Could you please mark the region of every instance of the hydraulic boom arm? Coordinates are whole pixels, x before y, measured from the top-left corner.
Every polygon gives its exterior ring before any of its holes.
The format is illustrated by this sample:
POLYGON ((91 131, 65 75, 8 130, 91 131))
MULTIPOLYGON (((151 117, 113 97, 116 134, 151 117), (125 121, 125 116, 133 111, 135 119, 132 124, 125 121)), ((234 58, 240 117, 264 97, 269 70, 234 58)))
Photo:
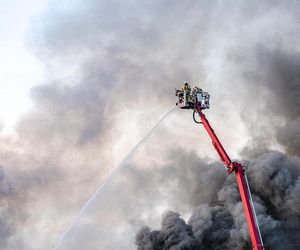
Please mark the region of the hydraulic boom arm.
POLYGON ((261 236, 250 191, 244 167, 240 163, 236 162, 232 162, 205 116, 202 111, 203 109, 207 109, 210 107, 209 100, 210 95, 206 92, 202 91, 202 89, 195 87, 191 88, 188 83, 184 83, 181 90, 176 90, 176 96, 178 96, 178 100, 177 105, 182 109, 194 109, 193 118, 196 123, 202 123, 209 135, 212 140, 212 143, 225 167, 226 167, 228 174, 230 174, 234 172, 237 180, 240 194, 244 209, 249 230, 252 243, 253 250, 264 250, 263 242, 261 236), (200 117, 200 121, 196 121, 195 116, 196 113, 198 113, 200 117))
POLYGON ((202 123, 212 140, 212 143, 220 157, 220 159, 224 164, 229 174, 234 172, 237 180, 240 194, 244 208, 245 213, 250 234, 253 248, 253 250, 264 250, 264 249, 257 221, 255 215, 254 207, 252 205, 251 198, 247 182, 246 181, 244 167, 240 163, 236 162, 232 162, 209 123, 202 111, 200 107, 201 106, 197 106, 197 111, 200 117, 202 123))

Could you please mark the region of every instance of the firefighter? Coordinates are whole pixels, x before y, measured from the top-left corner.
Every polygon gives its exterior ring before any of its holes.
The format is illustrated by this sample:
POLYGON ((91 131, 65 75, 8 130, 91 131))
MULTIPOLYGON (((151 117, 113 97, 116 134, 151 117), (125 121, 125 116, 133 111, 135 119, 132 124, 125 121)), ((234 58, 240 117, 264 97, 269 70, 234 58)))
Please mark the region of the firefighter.
POLYGON ((191 94, 190 96, 191 89, 190 85, 186 82, 182 85, 182 91, 184 91, 184 95, 185 105, 189 105, 187 103, 191 102, 191 94))
POLYGON ((192 90, 193 93, 202 92, 202 89, 196 86, 194 86, 192 90))
POLYGON ((188 94, 191 90, 191 89, 190 85, 186 82, 182 85, 182 91, 186 91, 188 94))

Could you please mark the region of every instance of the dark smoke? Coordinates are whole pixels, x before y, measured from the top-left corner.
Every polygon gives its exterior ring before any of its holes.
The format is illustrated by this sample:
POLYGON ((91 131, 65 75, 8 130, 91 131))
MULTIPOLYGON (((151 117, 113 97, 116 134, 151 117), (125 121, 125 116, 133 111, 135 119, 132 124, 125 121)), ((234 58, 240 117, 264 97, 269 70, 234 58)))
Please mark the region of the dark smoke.
MULTIPOLYGON (((228 176, 227 179, 216 193, 215 198, 208 203, 204 200, 199 200, 199 204, 190 217, 187 224, 182 219, 168 220, 168 218, 173 212, 167 213, 163 219, 161 229, 152 231, 147 227, 142 228, 136 236, 136 244, 139 249, 193 249, 184 247, 189 244, 193 245, 195 241, 202 246, 197 249, 252 249, 249 241, 248 230, 244 213, 235 181, 233 176, 228 176), (173 240, 171 245, 165 245, 162 241, 162 235, 166 235, 173 240), (172 228, 189 229, 189 234, 180 234, 172 228), (170 221, 172 224, 168 227, 163 226, 165 220, 170 221), (179 245, 183 244, 183 248, 179 245)), ((256 154, 244 162, 245 166, 249 168, 249 178, 253 193, 256 208, 266 249, 298 249, 300 246, 300 240, 294 233, 300 229, 299 200, 296 194, 299 194, 299 182, 300 178, 299 171, 300 158, 296 157, 289 157, 282 153, 275 151, 271 151, 260 154, 256 154)), ((207 176, 202 169, 202 173, 194 172, 198 187, 192 191, 185 190, 186 193, 196 199, 200 195, 208 191, 210 183, 213 183, 217 179, 201 178, 201 174, 207 176)), ((198 163, 198 168, 203 169, 203 166, 200 159, 195 159, 198 163)), ((178 219, 180 216, 175 213, 178 219)), ((179 177, 184 180, 183 176, 179 177)), ((210 166, 214 168, 217 166, 210 166)))
POLYGON ((161 230, 156 230, 152 231, 147 227, 142 228, 136 237, 136 243, 139 250, 148 249, 223 249, 225 244, 230 235, 228 230, 231 226, 233 221, 231 215, 225 210, 220 207, 214 207, 209 210, 208 206, 204 205, 197 209, 197 213, 193 214, 188 225, 184 220, 180 218, 178 213, 172 212, 168 212, 164 217, 161 224, 161 230), (209 217, 210 221, 206 222, 209 217), (205 242, 202 245, 201 242, 205 242))
POLYGON ((184 220, 180 218, 178 213, 173 212, 169 212, 165 215, 161 225, 161 231, 152 231, 151 233, 148 227, 142 228, 140 232, 137 236, 137 240, 136 242, 139 250, 146 249, 199 249, 200 245, 196 238, 193 235, 191 226, 187 225, 184 220))

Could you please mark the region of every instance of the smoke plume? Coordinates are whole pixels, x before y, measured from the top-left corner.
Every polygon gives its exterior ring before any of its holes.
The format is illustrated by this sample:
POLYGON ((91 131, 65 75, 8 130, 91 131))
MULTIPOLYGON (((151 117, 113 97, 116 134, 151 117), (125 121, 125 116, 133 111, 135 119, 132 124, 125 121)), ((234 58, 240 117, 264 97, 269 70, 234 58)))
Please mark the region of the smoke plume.
MULTIPOLYGON (((187 223, 182 220, 172 220, 172 225, 167 228, 164 225, 164 220, 168 220, 169 212, 164 216, 160 230, 155 230, 151 231, 148 227, 142 228, 136 236, 136 243, 139 249, 191 249, 189 248, 179 248, 180 244, 191 244, 195 241, 202 246, 196 249, 251 249, 247 226, 242 204, 239 197, 238 189, 233 176, 228 176, 225 180, 221 181, 213 178, 204 171, 200 174, 195 172, 195 180, 198 176, 197 188, 184 191, 199 201, 198 206, 194 205, 193 212, 187 223), (198 198, 200 196, 207 192, 212 183, 221 184, 211 200, 198 198), (162 238, 156 236, 172 234, 173 244, 167 247, 160 242, 162 238), (182 228, 182 224, 191 231, 186 238, 171 228, 182 228), (202 174, 207 178, 200 178, 202 174), (148 247, 153 245, 159 247, 148 247)), ((277 151, 271 151, 257 154, 252 157, 245 160, 244 165, 249 168, 249 178, 254 198, 254 202, 257 212, 266 249, 296 249, 300 246, 300 242, 295 235, 295 230, 299 229, 299 202, 296 194, 299 192, 299 169, 300 159, 297 157, 289 157, 284 154, 277 151)), ((204 167, 199 158, 194 160, 198 162, 199 169, 204 167)))
MULTIPOLYGON (((134 146, 155 124, 163 113, 176 101, 173 90, 186 81, 199 86, 211 94, 211 109, 205 113, 231 156, 240 160, 246 167, 266 249, 300 249, 298 233, 300 229, 299 203, 300 139, 300 90, 299 3, 295 1, 186 1, 80 1, 64 1, 50 0, 46 9, 33 19, 27 38, 28 46, 45 66, 45 80, 32 89, 33 109, 20 118, 14 136, 0 135, 0 249, 51 249, 86 201, 105 180, 134 146)), ((98 196, 64 238, 59 249, 251 249, 248 230, 234 175, 227 175, 202 127, 193 123, 190 112, 176 109, 156 130, 109 185, 104 193, 98 196)))

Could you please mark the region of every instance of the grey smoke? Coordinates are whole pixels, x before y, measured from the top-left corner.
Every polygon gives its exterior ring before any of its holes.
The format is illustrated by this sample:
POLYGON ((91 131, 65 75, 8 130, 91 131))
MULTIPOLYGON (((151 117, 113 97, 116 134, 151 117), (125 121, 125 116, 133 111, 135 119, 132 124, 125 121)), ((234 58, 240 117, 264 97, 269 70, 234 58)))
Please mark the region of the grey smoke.
POLYGON ((192 231, 191 226, 187 225, 184 220, 180 218, 178 213, 172 212, 168 212, 165 216, 163 220, 161 225, 162 229, 161 231, 156 231, 150 232, 149 228, 146 227, 141 229, 140 233, 137 236, 137 241, 138 249, 192 249, 192 250, 196 249, 200 249, 200 244, 194 236, 192 231), (145 245, 145 243, 150 245, 145 245))
MULTIPOLYGON (((299 3, 295 1, 246 1, 239 3, 235 1, 150 1, 76 1, 72 5, 66 1, 50 1, 47 9, 33 20, 28 40, 32 50, 45 65, 47 80, 32 90, 34 109, 19 120, 16 137, 1 137, 0 142, 0 189, 0 244, 3 249, 50 249, 85 202, 135 144, 154 124, 164 110, 174 102, 173 90, 185 81, 200 85, 212 94, 212 108, 207 115, 230 154, 243 160, 248 169, 250 182, 266 246, 270 249, 299 249, 299 241, 295 232, 299 231, 299 202, 297 198, 299 187, 299 36, 299 3)), ((249 240, 248 232, 234 177, 227 176, 203 130, 191 122, 191 113, 178 111, 162 124, 147 144, 140 148, 130 165, 109 188, 106 196, 96 201, 65 241, 64 249, 131 249, 135 247, 135 236, 143 226, 148 225, 145 235, 139 233, 139 248, 145 243, 151 246, 152 229, 159 228, 161 217, 165 210, 177 211, 167 215, 162 231, 155 231, 154 235, 165 246, 166 242, 161 241, 160 235, 175 242, 175 246, 198 246, 216 248, 247 249, 249 240), (172 230, 172 224, 180 223, 178 230, 172 230), (173 239, 172 232, 181 237, 173 239)))
MULTIPOLYGON (((258 210, 258 217, 261 225, 266 248, 277 249, 296 249, 300 248, 300 242, 294 231, 299 229, 300 224, 299 207, 300 203, 297 197, 299 190, 299 167, 300 163, 299 158, 292 155, 299 155, 299 118, 300 114, 299 103, 300 97, 299 92, 300 88, 299 67, 299 52, 283 52, 282 47, 271 50, 264 48, 259 48, 254 55, 255 69, 245 71, 245 80, 254 82, 256 88, 254 92, 248 94, 256 101, 262 92, 267 93, 266 102, 260 104, 256 102, 246 103, 252 107, 252 112, 257 112, 261 105, 274 115, 265 119, 277 119, 278 122, 268 123, 278 141, 286 150, 286 155, 280 152, 267 150, 265 142, 268 138, 263 134, 268 134, 264 128, 250 123, 256 131, 252 134, 257 136, 248 147, 243 150, 244 163, 249 166, 250 184, 253 188, 256 206, 258 210)), ((237 211, 236 208, 239 204, 239 199, 232 200, 232 195, 237 195, 237 191, 225 185, 220 189, 219 194, 231 195, 226 200, 229 216, 230 220, 224 216, 216 221, 209 216, 202 220, 201 215, 204 209, 209 215, 215 206, 206 207, 206 211, 200 204, 200 208, 196 209, 188 221, 188 225, 192 226, 193 236, 199 241, 202 248, 207 249, 250 249, 246 225, 240 221, 245 220, 241 207, 237 211), (217 238, 221 238, 230 235, 224 242, 219 242, 217 238), (217 223, 224 223, 219 231, 217 223), (224 190, 230 189, 230 193, 224 190)), ((141 249, 170 249, 165 247, 151 248, 145 247, 152 241, 156 241, 148 235, 155 234, 166 234, 164 227, 159 231, 155 230, 151 232, 149 227, 146 232, 141 229, 137 236, 137 246, 141 249), (144 239, 145 234, 148 238, 144 239)), ((220 204, 224 207, 224 199, 219 197, 211 204, 220 204)), ((249 120, 249 112, 243 115, 244 120, 249 120)), ((184 240, 173 234, 179 241, 184 240)), ((199 183, 202 177, 198 176, 199 183)))
MULTIPOLYGON (((294 230, 298 230, 300 225, 299 208, 299 200, 296 195, 299 191, 299 169, 300 159, 296 157, 288 157, 280 152, 273 151, 256 155, 244 162, 246 167, 249 166, 249 175, 250 183, 254 195, 254 199, 266 249, 296 249, 300 246, 300 242, 296 235, 294 230)), ((194 211, 185 227, 191 227, 192 232, 185 238, 170 229, 173 228, 181 227, 183 221, 174 220, 172 226, 166 229, 163 225, 165 219, 168 219, 168 213, 163 219, 161 229, 152 231, 148 228, 142 228, 136 236, 136 243, 139 249, 176 249, 187 249, 185 248, 175 248, 180 244, 187 241, 192 242, 197 241, 203 249, 251 249, 249 242, 248 229, 246 223, 243 209, 235 182, 234 176, 228 176, 226 181, 222 183, 213 200, 199 201, 199 206, 193 209, 194 211), (148 247, 152 245, 156 246, 160 240, 156 235, 167 235, 171 234, 175 243, 171 246, 166 246, 160 243, 158 247, 148 247)), ((208 192, 210 183, 214 183, 218 179, 210 178, 203 179, 196 171, 194 176, 198 177, 198 184, 197 192, 189 194, 195 198, 199 195, 208 192)), ((198 168, 203 169, 202 162, 198 159, 198 168)), ((188 194, 195 190, 184 190, 188 194)), ((207 177, 204 170, 201 174, 207 177)), ((189 155, 189 159, 193 158, 189 155)))

